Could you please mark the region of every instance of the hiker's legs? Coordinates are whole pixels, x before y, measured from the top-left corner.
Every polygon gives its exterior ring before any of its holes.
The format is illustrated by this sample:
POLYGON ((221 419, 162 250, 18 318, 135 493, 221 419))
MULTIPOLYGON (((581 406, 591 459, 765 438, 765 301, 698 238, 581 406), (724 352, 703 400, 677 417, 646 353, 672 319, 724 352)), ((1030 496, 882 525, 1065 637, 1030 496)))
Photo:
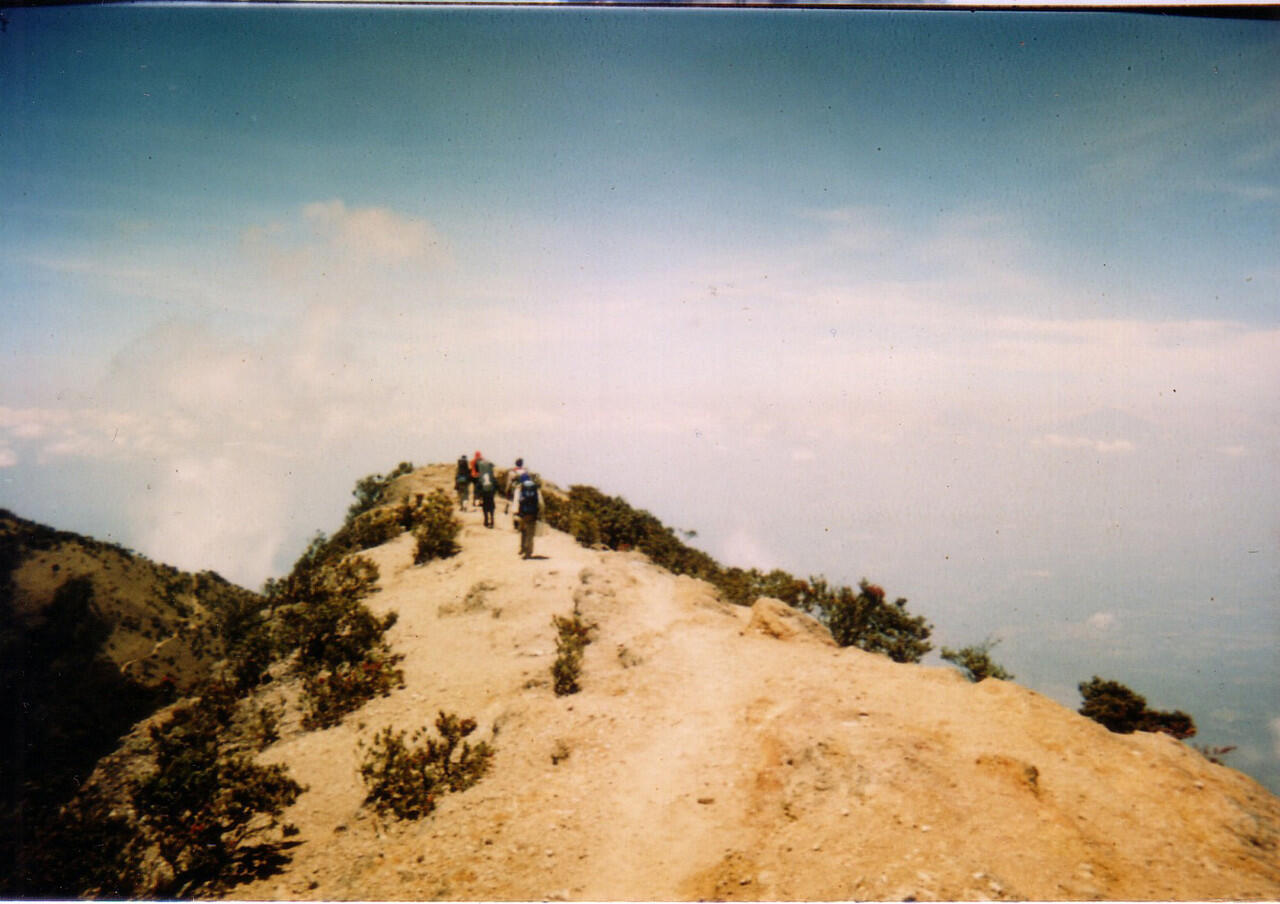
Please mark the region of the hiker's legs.
POLYGON ((529 517, 521 517, 521 543, 520 552, 522 556, 529 557, 533 555, 534 545, 534 536, 537 524, 536 519, 529 517))

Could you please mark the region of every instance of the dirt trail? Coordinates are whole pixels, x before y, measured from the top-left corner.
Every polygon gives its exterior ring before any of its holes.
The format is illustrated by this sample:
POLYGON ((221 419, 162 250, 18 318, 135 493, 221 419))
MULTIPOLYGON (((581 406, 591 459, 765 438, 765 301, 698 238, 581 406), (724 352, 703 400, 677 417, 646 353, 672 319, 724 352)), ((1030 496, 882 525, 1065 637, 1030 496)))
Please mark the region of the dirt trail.
MULTIPOLYGON (((404 656, 405 687, 323 732, 286 731, 263 759, 287 763, 308 790, 286 816, 302 830, 285 873, 233 891, 241 899, 677 900, 682 899, 1235 899, 1280 897, 1280 802, 1251 780, 1162 735, 1117 736, 1019 685, 990 681, 971 686, 951 670, 901 665, 798 632, 763 603, 754 611, 722 604, 708 585, 671 575, 637 554, 586 550, 564 534, 545 529, 529 562, 517 557, 518 538, 499 505, 498 528, 485 529, 478 512, 465 512, 459 556, 414 567, 408 535, 367 553, 380 566, 382 589, 368 603, 401 616, 388 639, 404 656), (381 820, 363 805, 359 746, 386 725, 409 730, 429 725, 440 708, 475 718, 496 752, 490 774, 467 792, 446 796, 432 815, 416 822, 381 820), (556 639, 551 617, 574 607, 598 628, 584 658, 581 694, 556 698, 550 686, 556 639)), ((399 492, 422 492, 451 482, 451 468, 436 466, 400 479, 399 492)))

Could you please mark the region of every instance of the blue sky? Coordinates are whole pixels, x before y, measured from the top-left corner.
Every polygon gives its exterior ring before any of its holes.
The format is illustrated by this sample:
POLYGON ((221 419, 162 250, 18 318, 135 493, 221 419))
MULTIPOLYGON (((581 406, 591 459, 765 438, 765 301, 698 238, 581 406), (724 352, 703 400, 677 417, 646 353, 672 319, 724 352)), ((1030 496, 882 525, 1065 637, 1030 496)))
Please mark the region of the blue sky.
POLYGON ((1158 707, 1190 710, 1206 743, 1240 745, 1233 763, 1280 789, 1280 85, 1280 26, 1270 22, 1126 14, 711 10, 128 6, 10 10, 0 39, 1 299, 0 504, 51 525, 113 539, 182 568, 210 568, 252 587, 286 570, 313 531, 338 526, 356 478, 403 461, 449 461, 478 448, 503 464, 523 454, 548 480, 593 483, 698 534, 702 547, 730 563, 880 583, 936 622, 939 643, 957 646, 999 636, 998 658, 1027 685, 1076 706, 1075 684, 1095 673, 1127 682, 1158 707))

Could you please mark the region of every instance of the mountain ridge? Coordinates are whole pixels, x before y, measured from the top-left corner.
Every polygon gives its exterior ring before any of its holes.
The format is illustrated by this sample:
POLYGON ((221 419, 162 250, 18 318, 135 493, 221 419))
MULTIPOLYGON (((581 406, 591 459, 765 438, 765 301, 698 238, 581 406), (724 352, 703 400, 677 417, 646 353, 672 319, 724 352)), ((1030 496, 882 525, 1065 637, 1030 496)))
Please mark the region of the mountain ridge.
MULTIPOLYGON (((363 602, 384 623, 405 683, 325 728, 307 731, 299 705, 299 681, 280 668, 253 693, 252 705, 282 714, 271 741, 253 755, 263 767, 285 767, 304 789, 284 812, 282 854, 252 880, 202 891, 238 900, 535 900, 1272 899, 1280 897, 1280 801, 1242 773, 1214 763, 1165 734, 1119 735, 1018 684, 990 679, 973 685, 952 668, 910 664, 836 642, 819 621, 767 595, 740 606, 723 587, 660 567, 642 552, 584 545, 568 533, 541 525, 534 559, 524 560, 500 502, 496 528, 484 528, 478 510, 458 511, 457 553, 419 564, 414 534, 395 527, 397 507, 441 491, 452 495, 453 465, 430 465, 388 479, 346 534, 371 548, 349 551, 376 566, 377 584, 363 602), (446 711, 476 722, 473 738, 494 751, 488 773, 473 787, 442 796, 423 819, 401 820, 376 810, 361 771, 381 732, 423 730, 446 711), (557 619, 572 616, 591 627, 575 695, 556 694, 557 619)), ((143 720, 85 784, 118 792, 147 769, 149 732, 171 716, 165 710, 143 720)), ((546 483, 547 497, 564 500, 570 494, 546 483)))
MULTIPOLYGON (((263 761, 288 764, 308 790, 288 812, 301 842, 283 873, 234 890, 243 899, 986 899, 1134 899, 1273 898, 1280 894, 1280 801, 1250 779, 1161 734, 1118 735, 1017 684, 990 680, 972 685, 952 669, 903 664, 858 649, 835 647, 778 603, 731 606, 711 584, 657 567, 641 553, 592 549, 550 528, 537 539, 538 558, 523 562, 505 516, 490 530, 467 510, 456 556, 416 566, 409 534, 362 553, 380 567, 380 591, 367 601, 377 613, 400 613, 387 638, 404 657, 405 686, 323 732, 283 731, 263 761), (495 753, 490 774, 469 790, 442 798, 433 814, 415 822, 380 817, 370 810, 358 772, 362 746, 382 727, 424 728, 439 710, 473 717, 495 753), (574 613, 597 628, 584 653, 579 694, 559 698, 551 691, 555 617, 574 613)), ((434 465, 397 479, 388 500, 451 486, 451 468, 434 465)))

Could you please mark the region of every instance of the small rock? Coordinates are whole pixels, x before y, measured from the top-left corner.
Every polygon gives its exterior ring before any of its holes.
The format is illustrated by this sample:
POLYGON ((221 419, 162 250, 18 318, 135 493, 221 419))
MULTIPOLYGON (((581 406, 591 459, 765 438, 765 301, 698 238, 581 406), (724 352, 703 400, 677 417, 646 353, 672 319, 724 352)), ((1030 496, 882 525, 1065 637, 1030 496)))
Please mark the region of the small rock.
POLYGON ((697 799, 697 803, 704 805, 714 804, 715 800, 715 797, 700 797, 697 799))
POLYGON ((740 886, 747 886, 752 883, 752 879, 749 877, 743 877, 739 882, 740 886))

